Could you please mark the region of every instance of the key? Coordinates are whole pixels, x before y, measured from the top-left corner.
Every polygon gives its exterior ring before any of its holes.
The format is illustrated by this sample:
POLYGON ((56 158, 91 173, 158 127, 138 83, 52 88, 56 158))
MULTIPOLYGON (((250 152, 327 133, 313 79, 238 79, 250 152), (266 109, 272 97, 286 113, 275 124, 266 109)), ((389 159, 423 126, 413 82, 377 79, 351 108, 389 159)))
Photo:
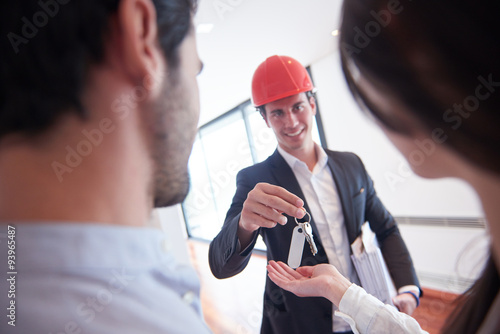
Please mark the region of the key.
POLYGON ((312 227, 308 222, 300 224, 302 225, 302 226, 305 237, 310 246, 311 251, 314 257, 317 254, 318 250, 316 244, 315 245, 312 229, 312 227))

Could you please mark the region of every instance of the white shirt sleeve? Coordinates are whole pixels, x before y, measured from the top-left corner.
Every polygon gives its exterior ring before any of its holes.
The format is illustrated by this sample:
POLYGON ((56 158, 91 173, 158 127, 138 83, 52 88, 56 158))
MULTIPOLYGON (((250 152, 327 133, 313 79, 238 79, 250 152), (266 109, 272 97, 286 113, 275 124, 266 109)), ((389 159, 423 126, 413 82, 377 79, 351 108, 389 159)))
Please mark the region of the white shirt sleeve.
POLYGON ((369 294, 359 286, 352 284, 346 292, 340 302, 339 310, 334 313, 343 318, 351 327, 355 334, 379 334, 391 333, 395 334, 399 333, 410 334, 429 334, 423 330, 415 319, 408 315, 400 312, 394 307, 383 303, 376 298, 369 294))

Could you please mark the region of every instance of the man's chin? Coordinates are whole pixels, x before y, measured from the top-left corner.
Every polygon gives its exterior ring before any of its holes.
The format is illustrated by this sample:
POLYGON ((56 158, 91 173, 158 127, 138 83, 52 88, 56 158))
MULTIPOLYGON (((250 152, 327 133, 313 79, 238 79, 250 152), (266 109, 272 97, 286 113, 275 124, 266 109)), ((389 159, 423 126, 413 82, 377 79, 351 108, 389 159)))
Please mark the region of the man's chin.
POLYGON ((162 198, 155 198, 154 203, 154 208, 163 208, 178 204, 183 202, 186 197, 186 193, 182 195, 178 195, 178 196, 166 199, 162 198))
POLYGON ((175 187, 169 187, 169 189, 157 190, 154 199, 154 208, 163 208, 182 203, 185 199, 189 191, 189 181, 183 184, 179 184, 175 187))

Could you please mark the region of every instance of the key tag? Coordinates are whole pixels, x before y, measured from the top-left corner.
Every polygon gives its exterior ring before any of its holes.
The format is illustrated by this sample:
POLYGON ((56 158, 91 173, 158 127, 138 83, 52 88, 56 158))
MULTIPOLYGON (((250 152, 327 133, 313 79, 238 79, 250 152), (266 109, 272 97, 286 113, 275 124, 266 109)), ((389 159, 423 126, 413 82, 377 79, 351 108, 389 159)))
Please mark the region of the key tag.
MULTIPOLYGON (((297 225, 293 231, 292 236, 287 263, 291 268, 295 269, 299 267, 301 263, 304 246, 305 238, 304 230, 302 224, 304 223, 299 223, 295 217, 297 225)), ((306 212, 309 217, 309 223, 310 221, 310 215, 306 212)))

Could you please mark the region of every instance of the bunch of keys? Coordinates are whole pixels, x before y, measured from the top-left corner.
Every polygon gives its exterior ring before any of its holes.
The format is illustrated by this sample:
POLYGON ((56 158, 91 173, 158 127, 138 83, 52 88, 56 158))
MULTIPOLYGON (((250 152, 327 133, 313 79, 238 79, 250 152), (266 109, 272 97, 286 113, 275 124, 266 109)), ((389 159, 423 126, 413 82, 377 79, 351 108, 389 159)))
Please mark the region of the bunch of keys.
POLYGON ((311 251, 314 256, 318 253, 317 247, 314 241, 311 223, 310 225, 311 218, 310 214, 306 211, 306 216, 308 216, 308 220, 304 222, 300 222, 295 218, 297 225, 294 229, 292 235, 292 239, 289 252, 288 260, 288 264, 291 268, 295 268, 299 267, 301 262, 304 244, 304 240, 308 241, 311 251))

